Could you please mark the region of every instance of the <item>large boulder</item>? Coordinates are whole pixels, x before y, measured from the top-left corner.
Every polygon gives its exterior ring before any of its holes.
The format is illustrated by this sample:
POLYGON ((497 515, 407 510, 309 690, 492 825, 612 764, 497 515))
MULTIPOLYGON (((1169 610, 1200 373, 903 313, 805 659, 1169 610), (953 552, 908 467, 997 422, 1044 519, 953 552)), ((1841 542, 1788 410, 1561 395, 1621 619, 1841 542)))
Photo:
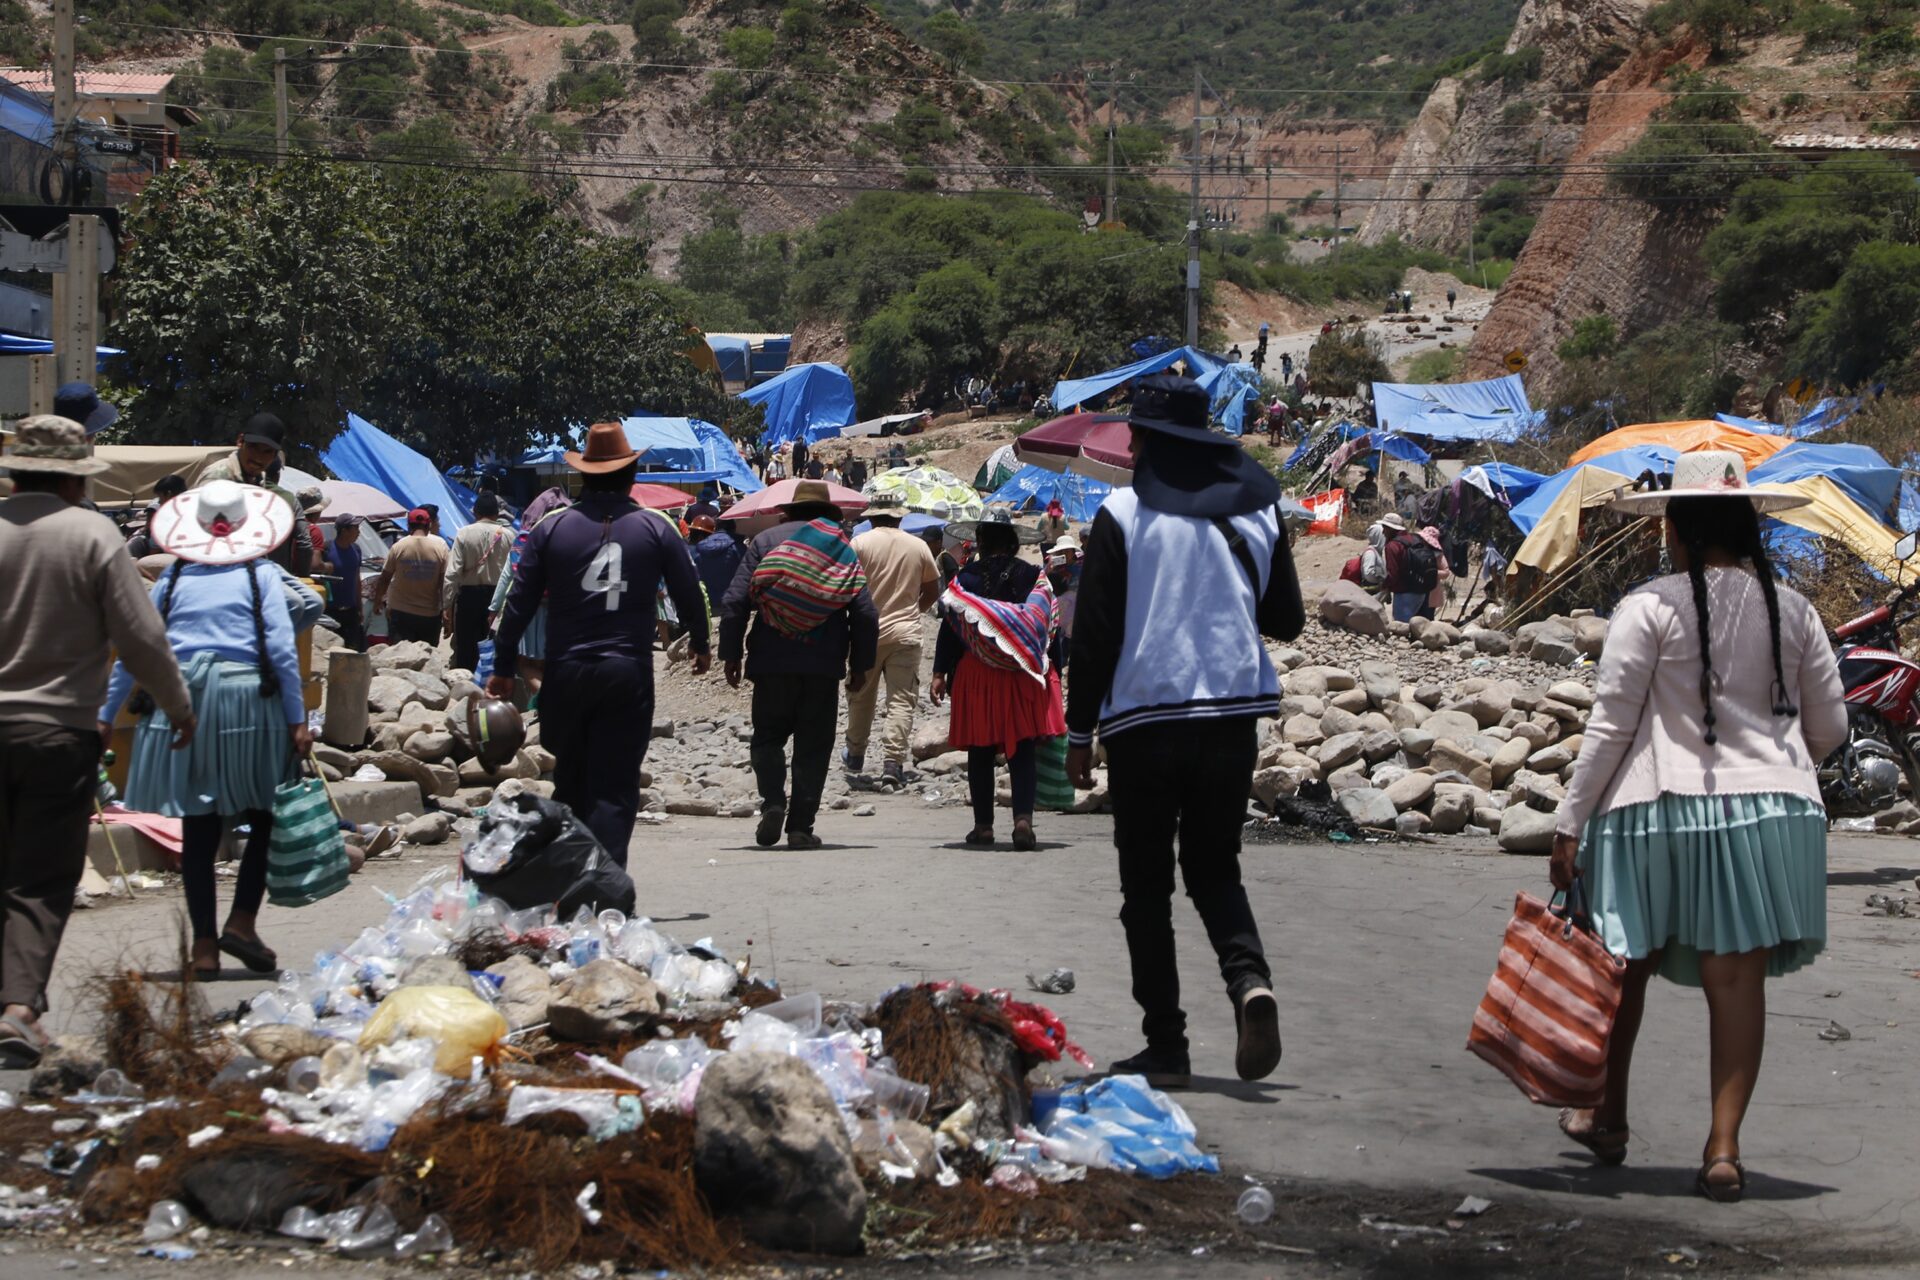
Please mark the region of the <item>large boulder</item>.
POLYGON ((1278 798, 1290 797, 1296 793, 1302 781, 1310 775, 1304 770, 1279 766, 1273 766, 1256 771, 1252 780, 1252 798, 1263 807, 1270 810, 1278 798))
MULTIPOLYGON (((402 749, 411 757, 429 763, 438 763, 449 759, 453 753, 454 737, 445 731, 420 730, 406 739, 402 749)), ((421 704, 410 704, 415 707, 421 704)))
POLYGON ((1474 785, 1489 790, 1492 785, 1492 772, 1490 764, 1462 746, 1450 740, 1436 742, 1427 758, 1428 762, 1436 771, 1443 772, 1451 771, 1459 773, 1474 785))
POLYGON ((1282 741, 1297 747, 1308 748, 1316 746, 1326 739, 1320 718, 1302 714, 1291 715, 1281 726, 1282 741))
POLYGON ((431 710, 445 710, 450 704, 450 691, 446 681, 426 670, 413 670, 401 668, 391 672, 391 676, 404 680, 412 685, 417 694, 416 700, 431 710))
POLYGON ((1432 794, 1428 812, 1431 823, 1431 831, 1437 834, 1455 834, 1464 830, 1474 819, 1476 788, 1459 784, 1436 784, 1431 786, 1432 794))
POLYGON ((404 679, 396 672, 386 672, 374 676, 370 681, 368 693, 368 705, 375 715, 386 718, 396 717, 408 703, 420 700, 420 692, 412 683, 404 679))
POLYGON ((1463 744, 1469 742, 1481 732, 1481 726, 1476 717, 1464 711, 1450 709, 1435 712, 1424 721, 1421 728, 1439 740, 1450 740, 1463 744))
POLYGON ((854 1255, 860 1251, 868 1201, 850 1140, 829 1092, 812 1070, 792 1056, 751 1052, 722 1054, 704 1072, 696 1101, 694 1171, 698 1186, 716 1212, 736 1220, 752 1242, 770 1249, 854 1255))
POLYGON ((1413 771, 1384 787, 1384 794, 1398 811, 1417 809, 1425 805, 1434 792, 1436 784, 1434 774, 1413 771))
POLYGON ((1359 717, 1354 712, 1338 706, 1331 706, 1321 717, 1320 728, 1324 737, 1329 738, 1348 733, 1359 731, 1360 727, 1359 717))
POLYGON ((1395 665, 1380 661, 1367 661, 1359 664, 1357 672, 1361 686, 1365 691, 1371 704, 1378 709, 1399 702, 1402 685, 1401 673, 1395 665))
POLYGON ((1512 804, 1501 813, 1498 835, 1499 847, 1506 852, 1524 854, 1538 854, 1550 852, 1553 841, 1556 815, 1539 810, 1525 804, 1512 804))
POLYGON ((370 663, 377 671, 422 670, 434 656, 434 649, 421 642, 406 642, 392 643, 369 650, 370 663))
POLYGON ((1572 666, 1581 655, 1572 626, 1556 619, 1522 628, 1523 633, 1537 625, 1539 629, 1532 634, 1526 653, 1535 661, 1548 665, 1572 666))
POLYGON ((432 766, 401 751, 381 751, 360 756, 360 764, 370 764, 379 769, 389 781, 410 781, 419 785, 426 796, 451 796, 457 788, 457 777, 449 784, 448 778, 432 766))
POLYGON ((1608 619, 1590 615, 1574 619, 1572 624, 1576 648, 1582 655, 1596 659, 1602 654, 1609 627, 1608 619))
POLYGON ((1590 709, 1594 703, 1594 694, 1591 688, 1575 679, 1556 683, 1547 690, 1547 697, 1580 710, 1590 709))
POLYGON ((1344 627, 1363 635, 1378 636, 1386 630, 1389 615, 1380 602, 1360 586, 1343 579, 1332 584, 1320 598, 1318 609, 1321 620, 1330 625, 1344 627))
POLYGON ((1460 631, 1449 623, 1433 621, 1419 634, 1419 643, 1428 650, 1437 651, 1459 644, 1462 638, 1460 631))
POLYGON ((946 754, 950 751, 948 740, 949 734, 948 724, 943 721, 933 724, 922 724, 914 730, 911 745, 911 752, 916 763, 946 754))
POLYGON ((1369 764, 1377 764, 1394 756, 1399 752, 1401 743, 1398 734, 1388 729, 1377 729, 1365 733, 1362 742, 1362 754, 1369 764))
POLYGON ((1364 827, 1393 828, 1398 811, 1387 793, 1371 786, 1360 786, 1340 791, 1336 801, 1341 810, 1356 824, 1364 827))
POLYGON ((1318 759, 1323 772, 1330 772, 1360 758, 1363 750, 1364 735, 1357 732, 1336 734, 1323 742, 1319 750, 1318 759))
POLYGON ((554 1037, 581 1041, 608 1042, 630 1038, 652 1024, 665 1007, 662 994, 650 978, 620 961, 604 958, 590 962, 553 988, 548 1008, 549 1028, 554 1037))
POLYGON ((1517 736, 1500 745, 1490 759, 1492 782, 1497 786, 1504 785, 1527 761, 1533 750, 1533 745, 1527 738, 1517 736))
POLYGON ((1410 758, 1418 760, 1426 759, 1435 744, 1436 738, 1432 731, 1422 725, 1401 729, 1399 736, 1402 748, 1410 758))
POLYGON ((1464 638, 1472 642, 1479 653, 1491 656, 1501 656, 1508 653, 1512 643, 1511 637, 1503 632, 1480 627, 1468 627, 1463 634, 1464 638))

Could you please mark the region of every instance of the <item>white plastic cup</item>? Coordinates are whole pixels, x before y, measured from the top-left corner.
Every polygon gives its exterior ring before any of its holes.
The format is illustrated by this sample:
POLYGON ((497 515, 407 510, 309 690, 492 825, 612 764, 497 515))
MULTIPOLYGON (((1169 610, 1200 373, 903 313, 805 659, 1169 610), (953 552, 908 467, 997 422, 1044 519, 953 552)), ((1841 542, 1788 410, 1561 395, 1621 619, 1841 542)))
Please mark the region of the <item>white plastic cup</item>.
POLYGON ((1267 1221, 1272 1215, 1274 1208, 1274 1198, 1267 1188, 1260 1186, 1251 1186, 1240 1194, 1236 1207, 1236 1212, 1241 1221, 1249 1225, 1256 1225, 1267 1221))

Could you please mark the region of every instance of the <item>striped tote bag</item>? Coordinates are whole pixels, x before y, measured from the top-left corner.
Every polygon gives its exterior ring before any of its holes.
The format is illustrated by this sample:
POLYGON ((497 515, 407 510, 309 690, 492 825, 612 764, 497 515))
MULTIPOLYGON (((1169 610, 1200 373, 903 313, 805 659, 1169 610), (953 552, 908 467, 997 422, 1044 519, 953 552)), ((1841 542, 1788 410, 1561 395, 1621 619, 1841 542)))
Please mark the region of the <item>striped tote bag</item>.
POLYGON ((268 855, 267 900, 276 906, 297 907, 319 901, 348 887, 350 867, 341 830, 323 781, 315 776, 289 782, 276 789, 272 816, 273 826, 268 855))
MULTIPOLYGON (((1610 954, 1591 928, 1584 906, 1559 908, 1523 892, 1518 894, 1493 976, 1473 1018, 1467 1048, 1503 1072, 1533 1103, 1586 1109, 1599 1105, 1605 1096, 1608 1044, 1620 1001, 1624 962, 1610 954)), ((1576 880, 1574 899, 1585 903, 1576 880)))

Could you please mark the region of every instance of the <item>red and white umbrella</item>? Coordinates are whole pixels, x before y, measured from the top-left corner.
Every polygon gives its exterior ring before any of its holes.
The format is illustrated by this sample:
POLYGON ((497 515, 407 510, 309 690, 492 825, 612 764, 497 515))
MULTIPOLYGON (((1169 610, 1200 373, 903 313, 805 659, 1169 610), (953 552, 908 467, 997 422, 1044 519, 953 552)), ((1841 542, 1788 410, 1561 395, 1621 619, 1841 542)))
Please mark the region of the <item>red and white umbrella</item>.
POLYGON ((801 483, 822 484, 828 489, 831 503, 846 512, 864 511, 870 503, 862 494, 849 488, 823 481, 806 481, 790 478, 770 485, 759 492, 746 497, 723 514, 721 519, 739 519, 776 511, 793 503, 795 491, 801 483))
POLYGON ((1124 417, 1092 413, 1076 413, 1049 421, 1018 438, 1013 445, 1015 454, 1022 462, 1056 472, 1071 471, 1113 484, 1130 484, 1134 468, 1130 426, 1124 417))
POLYGON ((658 510, 669 510, 691 505, 697 501, 696 497, 683 490, 664 484, 648 482, 637 482, 631 488, 630 497, 638 506, 658 510))

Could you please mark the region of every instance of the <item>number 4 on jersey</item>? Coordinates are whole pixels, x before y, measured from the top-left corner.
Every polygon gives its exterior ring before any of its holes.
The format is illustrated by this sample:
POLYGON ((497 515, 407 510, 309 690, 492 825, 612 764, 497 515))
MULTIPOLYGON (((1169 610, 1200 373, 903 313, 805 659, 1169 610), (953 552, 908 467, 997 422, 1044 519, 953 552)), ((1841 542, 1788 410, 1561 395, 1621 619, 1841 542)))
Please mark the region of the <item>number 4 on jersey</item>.
POLYGON ((621 546, 616 542, 608 542, 599 549, 587 567, 581 579, 582 590, 589 595, 605 595, 606 610, 610 612, 617 610, 627 585, 623 575, 623 554, 621 546))

